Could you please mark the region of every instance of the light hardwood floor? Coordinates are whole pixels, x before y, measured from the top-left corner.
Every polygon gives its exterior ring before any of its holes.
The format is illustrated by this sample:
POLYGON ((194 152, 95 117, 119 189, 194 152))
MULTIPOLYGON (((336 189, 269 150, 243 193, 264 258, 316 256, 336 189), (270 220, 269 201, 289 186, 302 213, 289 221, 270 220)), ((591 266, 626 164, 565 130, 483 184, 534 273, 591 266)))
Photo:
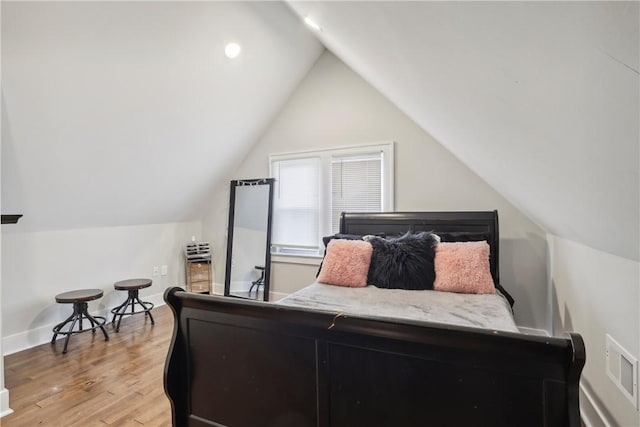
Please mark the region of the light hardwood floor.
POLYGON ((110 338, 106 343, 99 329, 95 334, 89 332, 73 335, 70 340, 67 354, 62 354, 64 338, 58 339, 55 345, 46 344, 5 357, 5 384, 10 394, 10 406, 15 412, 0 419, 1 427, 45 425, 59 427, 64 426, 171 426, 170 404, 163 390, 163 370, 173 327, 173 316, 168 306, 153 308, 154 325, 142 314, 124 317, 118 334, 108 321, 106 329, 110 338))

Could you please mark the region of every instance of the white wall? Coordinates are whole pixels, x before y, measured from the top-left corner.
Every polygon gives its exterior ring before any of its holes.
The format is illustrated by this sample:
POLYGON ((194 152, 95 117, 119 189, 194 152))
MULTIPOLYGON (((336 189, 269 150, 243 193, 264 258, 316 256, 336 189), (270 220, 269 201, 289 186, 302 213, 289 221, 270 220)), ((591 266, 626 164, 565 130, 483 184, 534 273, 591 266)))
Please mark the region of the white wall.
MULTIPOLYGON (((3 347, 0 339, 0 417, 8 414, 12 412, 9 406, 9 393, 4 384, 4 366, 3 347)), ((0 289, 2 289, 2 282, 1 275, 2 271, 1 250, 2 245, 0 240, 0 289)), ((2 16, 2 8, 0 4, 0 26, 1 28, 2 16)), ((2 115, 2 103, 0 98, 0 118, 2 115)), ((0 316, 0 332, 2 329, 2 316, 0 316)), ((0 308, 2 301, 2 296, 0 291, 0 308)), ((0 81, 2 81, 1 76, 1 66, 0 69, 0 81)), ((0 136, 2 133, 0 128, 0 130, 0 136)), ((1 201, 0 206, 1 208, 1 201)))
POLYGON ((633 355, 637 358, 640 354, 640 263, 593 249, 571 241, 550 235, 549 240, 552 256, 552 294, 554 326, 554 334, 571 330, 579 332, 584 338, 587 354, 587 359, 582 378, 582 385, 587 393, 594 397, 594 402, 582 401, 583 407, 595 403, 604 414, 610 425, 629 426, 640 425, 640 414, 623 395, 606 374, 605 334, 609 334, 633 355))
MULTIPOLYGON (((3 344, 1 339, 0 342, 0 417, 7 415, 12 412, 9 406, 9 391, 5 388, 4 379, 4 361, 3 344)), ((3 282, 1 276, 3 270, 2 267, 2 263, 0 260, 0 289, 3 288, 2 284, 3 282)), ((3 324, 2 320, 2 316, 0 316, 0 331, 2 331, 3 324)), ((0 292, 0 307, 2 302, 2 292, 0 292)), ((0 258, 2 251, 2 244, 0 241, 0 258)))
MULTIPOLYGON (((3 344, 1 339, 0 342, 0 417, 12 412, 9 408, 9 393, 4 384, 4 361, 3 344)), ((0 259, 0 289, 3 288, 2 284, 3 282, 1 277, 3 269, 2 268, 2 262, 0 259)), ((2 316, 0 316, 0 331, 2 331, 3 324, 2 320, 2 316)), ((0 258, 1 260, 2 248, 2 243, 0 240, 0 258)), ((0 308, 2 301, 2 292, 0 292, 0 308)), ((0 205, 1 208, 1 202, 0 205)))
POLYGON ((83 229, 26 233, 13 232, 5 225, 2 230, 2 335, 6 354, 44 342, 51 337, 51 327, 71 314, 71 305, 55 303, 55 295, 75 289, 98 288, 104 290, 104 298, 89 303, 89 310, 93 312, 112 308, 124 301, 127 292, 113 290, 113 283, 120 280, 142 277, 153 279, 153 285, 139 292, 143 299, 152 297, 157 302, 165 288, 171 286, 185 286, 183 245, 190 241, 192 236, 201 237, 201 222, 182 223, 83 229), (153 267, 167 264, 169 275, 152 277, 153 267))
MULTIPOLYGON (((301 150, 345 146, 392 140, 396 142, 396 210, 489 210, 498 209, 500 217, 501 247, 501 282, 516 299, 516 319, 519 325, 544 329, 548 327, 546 311, 547 301, 547 258, 545 233, 523 215, 378 92, 333 55, 327 51, 321 57, 230 179, 260 178, 268 175, 268 154, 301 150)), ((228 201, 228 191, 212 194, 212 204, 203 221, 203 234, 220 249, 224 248, 228 201)), ((314 281, 317 266, 308 266, 302 274, 300 265, 274 263, 272 275, 272 291, 287 293, 314 281), (287 274, 294 268, 295 274, 287 274)), ((217 265, 224 265, 224 250, 216 250, 215 257, 217 265)), ((222 269, 217 269, 216 280, 222 282, 224 275, 222 269)))

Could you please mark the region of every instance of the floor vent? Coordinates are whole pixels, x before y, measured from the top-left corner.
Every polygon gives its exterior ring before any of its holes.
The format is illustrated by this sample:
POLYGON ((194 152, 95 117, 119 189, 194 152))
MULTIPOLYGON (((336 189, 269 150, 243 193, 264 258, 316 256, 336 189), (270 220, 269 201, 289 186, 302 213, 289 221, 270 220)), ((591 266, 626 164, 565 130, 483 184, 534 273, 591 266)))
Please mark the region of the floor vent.
POLYGON ((636 409, 638 409, 638 361, 633 356, 608 334, 606 336, 606 366, 607 374, 611 380, 615 383, 622 392, 633 404, 636 409))

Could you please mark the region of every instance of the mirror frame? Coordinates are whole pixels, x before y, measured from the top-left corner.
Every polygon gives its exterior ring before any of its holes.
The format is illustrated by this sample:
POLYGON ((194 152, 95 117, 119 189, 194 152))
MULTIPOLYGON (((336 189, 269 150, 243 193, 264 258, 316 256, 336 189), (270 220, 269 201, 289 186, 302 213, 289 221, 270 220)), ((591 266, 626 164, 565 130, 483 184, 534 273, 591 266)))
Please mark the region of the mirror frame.
POLYGON ((236 194, 236 188, 244 186, 269 185, 268 200, 267 223, 267 231, 265 251, 265 261, 263 298, 264 302, 269 300, 270 284, 271 256, 271 236, 272 222, 273 200, 273 192, 274 178, 261 178, 259 179, 235 180, 230 181, 230 194, 229 215, 227 243, 226 266, 225 279, 224 296, 246 299, 253 299, 231 294, 231 270, 233 247, 233 237, 236 194))

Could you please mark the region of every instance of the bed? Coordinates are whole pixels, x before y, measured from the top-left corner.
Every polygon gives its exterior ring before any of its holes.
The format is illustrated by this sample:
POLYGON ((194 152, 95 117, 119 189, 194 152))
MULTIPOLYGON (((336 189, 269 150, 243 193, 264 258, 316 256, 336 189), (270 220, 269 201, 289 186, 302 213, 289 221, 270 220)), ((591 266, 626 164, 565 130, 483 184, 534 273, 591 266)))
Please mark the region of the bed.
POLYGON ((481 295, 423 290, 412 291, 401 289, 381 289, 374 286, 368 286, 364 288, 340 287, 316 282, 276 302, 276 304, 294 307, 335 312, 345 315, 373 318, 390 321, 404 320, 440 323, 509 332, 518 332, 509 303, 501 293, 481 295))
MULTIPOLYGON (((350 308, 333 309, 304 307, 301 302, 275 304, 187 293, 177 287, 166 289, 165 300, 174 312, 175 324, 164 375, 165 391, 171 402, 173 426, 455 426, 580 426, 578 384, 585 361, 584 344, 579 334, 570 333, 562 337, 545 337, 520 334, 507 321, 504 327, 489 328, 473 324, 442 323, 411 317, 401 318, 378 311, 369 314, 350 308)), ((499 282, 499 241, 497 212, 412 212, 408 213, 342 214, 340 232, 347 234, 375 234, 398 235, 408 231, 433 231, 437 233, 486 234, 490 250, 490 272, 508 311, 513 301, 499 282)), ((321 292, 312 289, 309 294, 315 300, 321 292)))

